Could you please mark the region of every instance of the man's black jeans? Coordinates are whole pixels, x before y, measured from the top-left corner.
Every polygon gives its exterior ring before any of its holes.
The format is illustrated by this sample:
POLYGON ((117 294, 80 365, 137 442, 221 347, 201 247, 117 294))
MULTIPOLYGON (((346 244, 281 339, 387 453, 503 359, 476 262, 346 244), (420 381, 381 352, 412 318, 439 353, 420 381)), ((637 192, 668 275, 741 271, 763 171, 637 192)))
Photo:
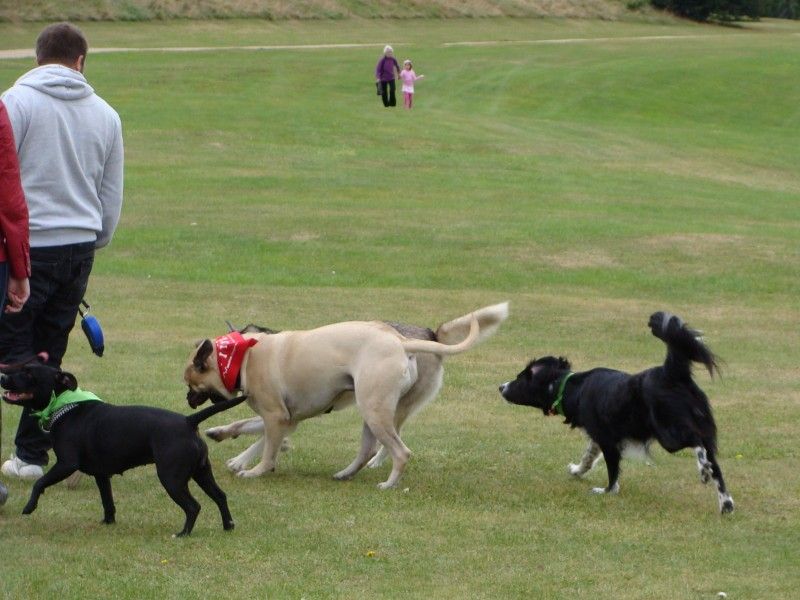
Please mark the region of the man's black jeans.
MULTIPOLYGON (((48 355, 47 364, 59 367, 67 348, 69 334, 75 323, 80 303, 85 294, 94 259, 94 242, 60 246, 30 248, 31 271, 30 284, 30 297, 20 313, 4 314, 0 320, 0 362, 12 363, 28 359, 43 351, 48 355)), ((46 465, 48 461, 47 451, 51 448, 50 437, 43 433, 28 409, 23 409, 15 440, 17 457, 30 464, 46 465)))

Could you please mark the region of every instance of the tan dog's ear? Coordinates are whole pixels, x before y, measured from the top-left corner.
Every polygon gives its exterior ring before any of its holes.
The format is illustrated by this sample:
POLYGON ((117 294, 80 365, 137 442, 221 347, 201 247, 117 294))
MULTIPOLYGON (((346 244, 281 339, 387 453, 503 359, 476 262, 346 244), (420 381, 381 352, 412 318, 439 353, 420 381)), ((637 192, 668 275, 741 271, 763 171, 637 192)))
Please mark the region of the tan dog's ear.
POLYGON ((204 372, 208 370, 207 361, 211 355, 213 350, 213 344, 211 340, 205 339, 199 346, 193 360, 193 364, 196 370, 200 372, 204 372))

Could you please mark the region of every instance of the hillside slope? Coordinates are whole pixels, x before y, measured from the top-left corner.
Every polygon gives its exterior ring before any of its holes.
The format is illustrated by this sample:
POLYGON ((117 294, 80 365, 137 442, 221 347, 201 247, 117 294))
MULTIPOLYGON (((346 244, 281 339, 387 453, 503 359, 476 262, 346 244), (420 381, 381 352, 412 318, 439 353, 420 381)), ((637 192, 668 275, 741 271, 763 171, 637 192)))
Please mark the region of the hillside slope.
POLYGON ((351 0, 199 0, 192 2, 181 0, 87 0, 80 2, 68 0, 0 0, 0 21, 97 20, 141 20, 183 18, 195 19, 253 17, 279 20, 284 19, 337 19, 353 17, 370 18, 422 18, 489 17, 560 17, 616 19, 630 13, 627 4, 640 4, 623 0, 351 0))

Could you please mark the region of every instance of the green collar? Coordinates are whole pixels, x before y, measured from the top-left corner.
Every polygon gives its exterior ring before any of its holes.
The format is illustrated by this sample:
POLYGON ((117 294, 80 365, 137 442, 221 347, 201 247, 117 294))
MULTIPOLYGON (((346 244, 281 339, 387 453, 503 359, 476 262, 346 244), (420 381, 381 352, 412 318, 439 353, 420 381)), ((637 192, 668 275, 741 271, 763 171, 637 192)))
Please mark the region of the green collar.
POLYGON ((48 431, 54 422, 63 414, 75 406, 75 404, 88 401, 102 401, 94 394, 77 388, 75 391, 67 390, 56 396, 54 392, 51 397, 51 400, 47 407, 41 411, 32 412, 31 415, 38 419, 40 427, 45 431, 48 431))
POLYGON ((555 400, 552 405, 549 412, 552 415, 558 414, 562 416, 566 416, 563 409, 563 397, 566 384, 567 380, 575 374, 572 372, 568 372, 563 378, 560 383, 558 391, 555 400))

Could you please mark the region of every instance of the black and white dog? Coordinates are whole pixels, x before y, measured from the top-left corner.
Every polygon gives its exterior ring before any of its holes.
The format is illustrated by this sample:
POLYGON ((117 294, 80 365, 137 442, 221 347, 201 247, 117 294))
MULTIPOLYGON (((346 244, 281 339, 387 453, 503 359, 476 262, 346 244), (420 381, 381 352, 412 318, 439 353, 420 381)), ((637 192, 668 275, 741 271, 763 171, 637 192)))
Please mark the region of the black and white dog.
POLYGON ((667 344, 667 354, 664 364, 632 375, 608 368, 598 368, 573 374, 569 361, 562 357, 548 356, 531 361, 515 380, 500 385, 500 394, 510 403, 541 408, 545 415, 561 414, 572 428, 583 428, 589 437, 589 444, 579 464, 569 464, 569 473, 579 478, 591 469, 601 453, 606 461, 609 480, 607 488, 593 488, 594 493, 618 493, 619 465, 623 450, 628 444, 648 446, 654 438, 671 454, 687 447, 695 450, 701 482, 708 483, 712 478, 716 483, 721 514, 733 512, 734 502, 726 488, 721 470, 717 462, 716 426, 707 396, 692 379, 691 370, 692 362, 702 363, 712 376, 718 369, 716 358, 699 338, 699 333, 691 329, 678 317, 665 312, 655 312, 648 323, 653 334, 667 344))

